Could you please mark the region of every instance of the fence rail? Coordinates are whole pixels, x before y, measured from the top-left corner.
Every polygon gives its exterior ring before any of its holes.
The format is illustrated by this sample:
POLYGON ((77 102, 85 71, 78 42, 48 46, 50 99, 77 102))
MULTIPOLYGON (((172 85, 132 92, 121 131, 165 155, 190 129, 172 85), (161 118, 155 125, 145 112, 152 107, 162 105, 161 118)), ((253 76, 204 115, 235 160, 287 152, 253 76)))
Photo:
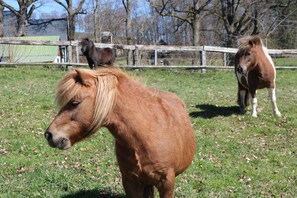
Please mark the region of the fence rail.
MULTIPOLYGON (((95 46, 101 48, 107 47, 122 50, 133 50, 133 65, 125 65, 121 67, 130 67, 137 68, 144 67, 151 68, 155 67, 160 68, 176 68, 180 67, 185 68, 209 68, 228 69, 233 67, 227 66, 227 54, 233 54, 237 52, 237 48, 231 48, 212 46, 183 46, 161 45, 127 45, 117 44, 95 43, 95 46), (179 66, 175 65, 157 66, 158 58, 158 53, 162 52, 197 52, 199 55, 199 63, 192 65, 179 66), (223 66, 207 65, 207 53, 214 52, 223 53, 223 66), (154 65, 140 65, 139 55, 141 51, 154 51, 154 65)), ((0 63, 0 65, 47 65, 86 66, 87 64, 80 63, 79 58, 79 51, 80 53, 79 45, 80 41, 51 41, 29 40, 20 40, 0 39, 0 44, 19 45, 35 45, 58 46, 66 46, 68 53, 67 61, 64 63, 4 63, 0 63), (75 59, 73 59, 72 54, 75 54, 75 59), (75 49, 75 53, 72 52, 73 48, 75 49)), ((268 53, 272 55, 293 55, 297 57, 297 49, 268 49, 268 53)), ((297 66, 292 66, 288 67, 282 66, 277 66, 276 69, 283 68, 297 69, 297 66)))

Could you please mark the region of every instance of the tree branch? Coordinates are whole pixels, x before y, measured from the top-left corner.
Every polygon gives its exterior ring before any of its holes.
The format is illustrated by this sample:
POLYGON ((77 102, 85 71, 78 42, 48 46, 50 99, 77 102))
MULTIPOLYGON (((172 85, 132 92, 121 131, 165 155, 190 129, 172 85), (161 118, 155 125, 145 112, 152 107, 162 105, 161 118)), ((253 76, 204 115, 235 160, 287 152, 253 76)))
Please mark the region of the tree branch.
POLYGON ((84 5, 85 0, 81 0, 79 4, 75 10, 74 9, 74 14, 78 14, 82 8, 83 3, 84 5))
POLYGON ((21 14, 11 6, 3 1, 4 0, 0 0, 0 4, 4 7, 5 7, 10 10, 10 11, 14 13, 14 15, 18 16, 21 14))
POLYGON ((63 7, 64 7, 64 8, 68 13, 69 11, 68 10, 68 6, 64 4, 59 0, 54 0, 54 1, 63 7))

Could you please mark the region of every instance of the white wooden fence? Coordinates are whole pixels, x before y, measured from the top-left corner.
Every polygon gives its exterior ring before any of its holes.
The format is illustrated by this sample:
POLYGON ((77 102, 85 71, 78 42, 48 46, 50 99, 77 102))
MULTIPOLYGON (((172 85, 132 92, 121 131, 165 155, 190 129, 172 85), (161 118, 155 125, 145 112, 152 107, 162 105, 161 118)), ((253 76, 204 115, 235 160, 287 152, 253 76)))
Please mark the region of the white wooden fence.
MULTIPOLYGON (((127 45, 115 44, 95 43, 95 46, 101 48, 106 47, 118 49, 123 50, 132 50, 134 55, 134 60, 135 60, 133 65, 126 65, 122 67, 141 68, 139 67, 154 68, 162 68, 160 67, 169 68, 215 68, 219 69, 222 68, 226 69, 233 68, 232 66, 227 66, 227 57, 226 59, 228 53, 234 54, 238 50, 235 48, 230 48, 211 46, 181 46, 159 45, 127 45), (179 65, 169 65, 157 66, 158 58, 158 53, 165 52, 197 52, 199 55, 199 64, 192 65, 188 66, 188 65, 183 66, 179 65), (207 52, 216 52, 223 53, 223 65, 207 65, 207 52), (139 55, 141 51, 154 51, 154 65, 140 65, 139 62, 140 58, 139 55)), ((0 65, 55 65, 78 66, 84 66, 88 64, 79 63, 79 54, 80 50, 79 41, 52 41, 22 40, 18 40, 0 39, 0 44, 21 45, 39 45, 62 46, 66 46, 67 52, 67 58, 65 63, 0 63, 0 65), (76 54, 75 61, 71 55, 76 54), (76 51, 73 54, 73 48, 76 51)), ((280 50, 276 49, 268 49, 269 54, 274 55, 292 55, 297 57, 297 49, 284 49, 280 50)), ((295 66, 278 66, 275 68, 290 69, 297 69, 297 65, 295 66)))

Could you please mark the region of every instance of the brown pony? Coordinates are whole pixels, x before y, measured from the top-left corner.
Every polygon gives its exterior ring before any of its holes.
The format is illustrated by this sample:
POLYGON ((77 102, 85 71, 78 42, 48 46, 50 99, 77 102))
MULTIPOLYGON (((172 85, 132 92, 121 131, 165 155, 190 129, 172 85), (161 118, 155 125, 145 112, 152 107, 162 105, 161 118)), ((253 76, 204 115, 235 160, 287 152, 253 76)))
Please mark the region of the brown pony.
POLYGON ((94 42, 87 38, 85 38, 80 42, 82 54, 83 53, 86 56, 90 69, 95 69, 99 66, 104 66, 111 67, 115 66, 113 65, 115 60, 115 52, 113 49, 109 48, 101 48, 103 49, 97 48, 95 47, 94 42))
POLYGON ((89 136, 97 131, 100 127, 106 127, 115 138, 115 150, 117 159, 122 176, 122 183, 127 196, 136 198, 147 197, 154 197, 154 185, 158 190, 161 198, 168 198, 174 196, 175 177, 184 171, 192 162, 195 150, 195 135, 188 114, 182 101, 175 95, 171 93, 150 89, 133 79, 119 69, 112 69, 90 70, 77 69, 65 75, 58 85, 56 100, 61 109, 47 129, 45 133, 45 137, 51 147, 56 147, 60 149, 66 149, 72 146, 77 142, 89 136))
POLYGON ((277 107, 275 92, 275 85, 276 71, 272 59, 268 53, 267 48, 263 46, 261 39, 257 36, 248 36, 239 40, 239 46, 238 51, 235 56, 235 72, 238 82, 238 99, 237 101, 240 106, 241 113, 245 113, 249 101, 249 97, 252 104, 252 116, 257 118, 257 104, 256 91, 257 89, 268 88, 269 96, 271 100, 274 114, 278 116, 282 116, 277 107))

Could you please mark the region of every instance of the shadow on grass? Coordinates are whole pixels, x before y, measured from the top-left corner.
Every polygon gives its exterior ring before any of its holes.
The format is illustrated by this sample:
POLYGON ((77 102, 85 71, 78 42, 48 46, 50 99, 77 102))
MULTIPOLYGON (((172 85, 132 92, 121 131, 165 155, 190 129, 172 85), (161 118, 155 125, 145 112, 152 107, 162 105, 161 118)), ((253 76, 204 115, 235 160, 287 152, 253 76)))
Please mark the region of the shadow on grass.
POLYGON ((224 107, 222 106, 217 106, 209 104, 204 104, 200 105, 196 105, 195 107, 200 109, 203 111, 195 111, 190 113, 189 115, 193 118, 201 117, 202 118, 206 119, 213 118, 218 116, 222 116, 227 117, 235 114, 239 114, 239 107, 237 106, 224 107))
POLYGON ((63 198, 126 198, 126 196, 121 194, 116 194, 109 192, 111 191, 105 190, 94 189, 92 190, 81 190, 68 195, 62 196, 60 197, 63 198))

